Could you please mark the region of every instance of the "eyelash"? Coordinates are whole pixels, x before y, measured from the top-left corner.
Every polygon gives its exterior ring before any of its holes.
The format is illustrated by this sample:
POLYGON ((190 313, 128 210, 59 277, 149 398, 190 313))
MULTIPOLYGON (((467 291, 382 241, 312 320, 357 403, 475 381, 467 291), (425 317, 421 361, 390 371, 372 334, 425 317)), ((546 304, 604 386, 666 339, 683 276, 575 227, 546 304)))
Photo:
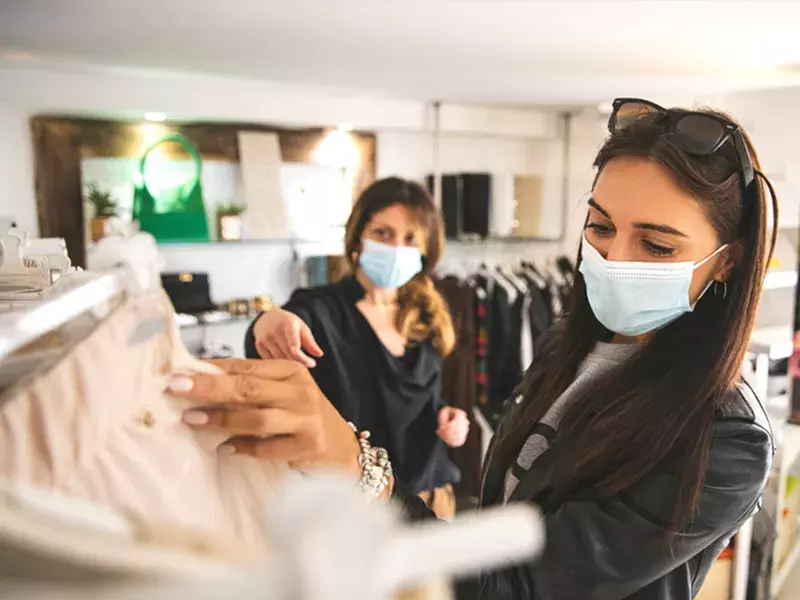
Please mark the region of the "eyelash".
MULTIPOLYGON (((647 252, 656 257, 667 257, 672 255, 675 251, 674 249, 656 244, 647 240, 643 240, 642 242, 647 252)), ((591 229, 594 235, 601 238, 608 237, 614 234, 614 228, 598 223, 590 223, 586 225, 586 229, 591 229)))

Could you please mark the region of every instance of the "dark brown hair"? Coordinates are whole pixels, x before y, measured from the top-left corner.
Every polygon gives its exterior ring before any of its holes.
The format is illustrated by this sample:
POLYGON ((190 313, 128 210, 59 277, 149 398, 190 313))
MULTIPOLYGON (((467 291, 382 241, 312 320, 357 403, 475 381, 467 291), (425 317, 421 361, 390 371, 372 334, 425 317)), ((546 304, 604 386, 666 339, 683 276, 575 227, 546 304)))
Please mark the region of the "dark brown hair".
POLYGON ((444 357, 451 352, 455 343, 455 335, 449 310, 444 300, 435 288, 431 279, 431 274, 438 263, 444 250, 444 238, 440 214, 426 190, 417 183, 394 177, 377 180, 361 193, 347 222, 345 237, 345 252, 352 271, 356 271, 365 228, 375 214, 393 205, 403 205, 414 215, 425 236, 422 247, 424 257, 422 271, 398 291, 399 307, 396 324, 401 334, 411 342, 418 343, 430 339, 439 354, 444 357))
MULTIPOLYGON (((552 499, 556 504, 568 498, 601 498, 624 491, 664 462, 677 467, 680 481, 673 516, 665 525, 669 537, 690 521, 696 511, 707 466, 713 421, 738 380, 755 317, 767 265, 775 243, 776 229, 768 241, 766 181, 760 173, 745 192, 734 144, 729 142, 711 156, 694 156, 683 150, 659 120, 645 118, 607 139, 593 162, 598 174, 615 158, 630 157, 654 161, 666 169, 678 185, 698 201, 723 243, 741 243, 743 256, 729 277, 726 297, 707 292, 692 311, 657 332, 638 354, 577 396, 564 416, 553 449, 555 479, 552 499)), ((499 441, 498 456, 502 464, 514 464, 524 440, 577 375, 577 370, 595 344, 610 335, 595 318, 588 302, 584 278, 578 271, 575 276, 570 305, 559 330, 543 348, 541 367, 530 370, 518 391, 524 395, 508 433, 499 441)), ((750 140, 744 136, 755 167, 760 167, 750 140)), ((709 109, 705 112, 729 119, 727 115, 709 109)), ((777 207, 773 193, 774 220, 777 224, 777 207)))

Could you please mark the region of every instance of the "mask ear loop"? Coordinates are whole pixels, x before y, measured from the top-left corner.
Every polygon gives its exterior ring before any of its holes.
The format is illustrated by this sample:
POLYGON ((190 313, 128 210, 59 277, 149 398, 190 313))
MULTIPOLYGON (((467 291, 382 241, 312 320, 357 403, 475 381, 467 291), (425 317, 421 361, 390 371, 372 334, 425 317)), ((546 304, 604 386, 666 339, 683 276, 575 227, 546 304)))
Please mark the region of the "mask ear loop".
POLYGON ((721 246, 711 254, 704 259, 698 262, 693 265, 692 270, 693 271, 707 263, 710 260, 731 245, 726 243, 721 246))
MULTIPOLYGON (((692 271, 693 273, 698 268, 705 264, 725 249, 731 245, 726 243, 721 246, 715 251, 707 257, 699 262, 694 264, 692 271)), ((700 301, 714 284, 719 283, 712 278, 693 304, 691 305, 692 311, 700 301)), ((727 284, 726 287, 726 295, 727 293, 727 284)))

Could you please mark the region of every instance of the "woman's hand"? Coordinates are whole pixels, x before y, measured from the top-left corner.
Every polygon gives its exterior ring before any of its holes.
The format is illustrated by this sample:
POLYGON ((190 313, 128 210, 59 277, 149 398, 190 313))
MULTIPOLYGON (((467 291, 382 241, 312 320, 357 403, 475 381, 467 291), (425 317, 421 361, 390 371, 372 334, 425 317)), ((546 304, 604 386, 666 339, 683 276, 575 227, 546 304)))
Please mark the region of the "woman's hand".
POLYGON ((198 401, 198 407, 184 413, 184 422, 198 429, 216 431, 231 437, 221 447, 221 451, 245 454, 259 458, 283 462, 300 471, 332 469, 348 472, 358 479, 362 475, 358 461, 360 448, 353 431, 316 385, 308 370, 294 362, 235 359, 210 361, 223 371, 222 375, 196 374, 192 377, 176 376, 170 379, 169 390, 173 395, 198 401))
POLYGON ((438 428, 437 433, 442 440, 449 446, 455 448, 463 446, 466 441, 470 427, 469 419, 466 412, 455 407, 443 406, 438 413, 438 428))
POLYGON ((312 357, 319 358, 323 356, 323 352, 314 338, 310 329, 302 319, 293 313, 279 309, 273 309, 265 312, 258 318, 253 329, 256 350, 263 359, 276 359, 293 360, 308 368, 316 367, 316 362, 312 357))

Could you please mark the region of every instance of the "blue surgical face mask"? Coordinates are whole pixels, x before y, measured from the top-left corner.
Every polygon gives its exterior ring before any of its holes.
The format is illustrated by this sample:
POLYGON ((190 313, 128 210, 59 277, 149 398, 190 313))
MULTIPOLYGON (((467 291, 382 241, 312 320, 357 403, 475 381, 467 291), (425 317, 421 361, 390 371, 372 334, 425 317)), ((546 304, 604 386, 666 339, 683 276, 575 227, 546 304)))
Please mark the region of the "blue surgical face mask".
POLYGON ((365 240, 364 247, 359 259, 359 266, 370 280, 380 289, 392 289, 402 287, 422 270, 422 257, 419 248, 413 247, 399 247, 387 245, 371 240, 365 240))
MULTIPOLYGON (((584 276, 589 304, 597 320, 610 331, 627 336, 635 336, 656 330, 674 321, 684 314, 693 310, 695 304, 690 304, 689 291, 694 271, 728 246, 724 245, 700 262, 622 262, 605 260, 584 236, 582 248, 582 259, 579 270, 584 276)), ((712 284, 712 280, 698 298, 702 296, 712 284)))

